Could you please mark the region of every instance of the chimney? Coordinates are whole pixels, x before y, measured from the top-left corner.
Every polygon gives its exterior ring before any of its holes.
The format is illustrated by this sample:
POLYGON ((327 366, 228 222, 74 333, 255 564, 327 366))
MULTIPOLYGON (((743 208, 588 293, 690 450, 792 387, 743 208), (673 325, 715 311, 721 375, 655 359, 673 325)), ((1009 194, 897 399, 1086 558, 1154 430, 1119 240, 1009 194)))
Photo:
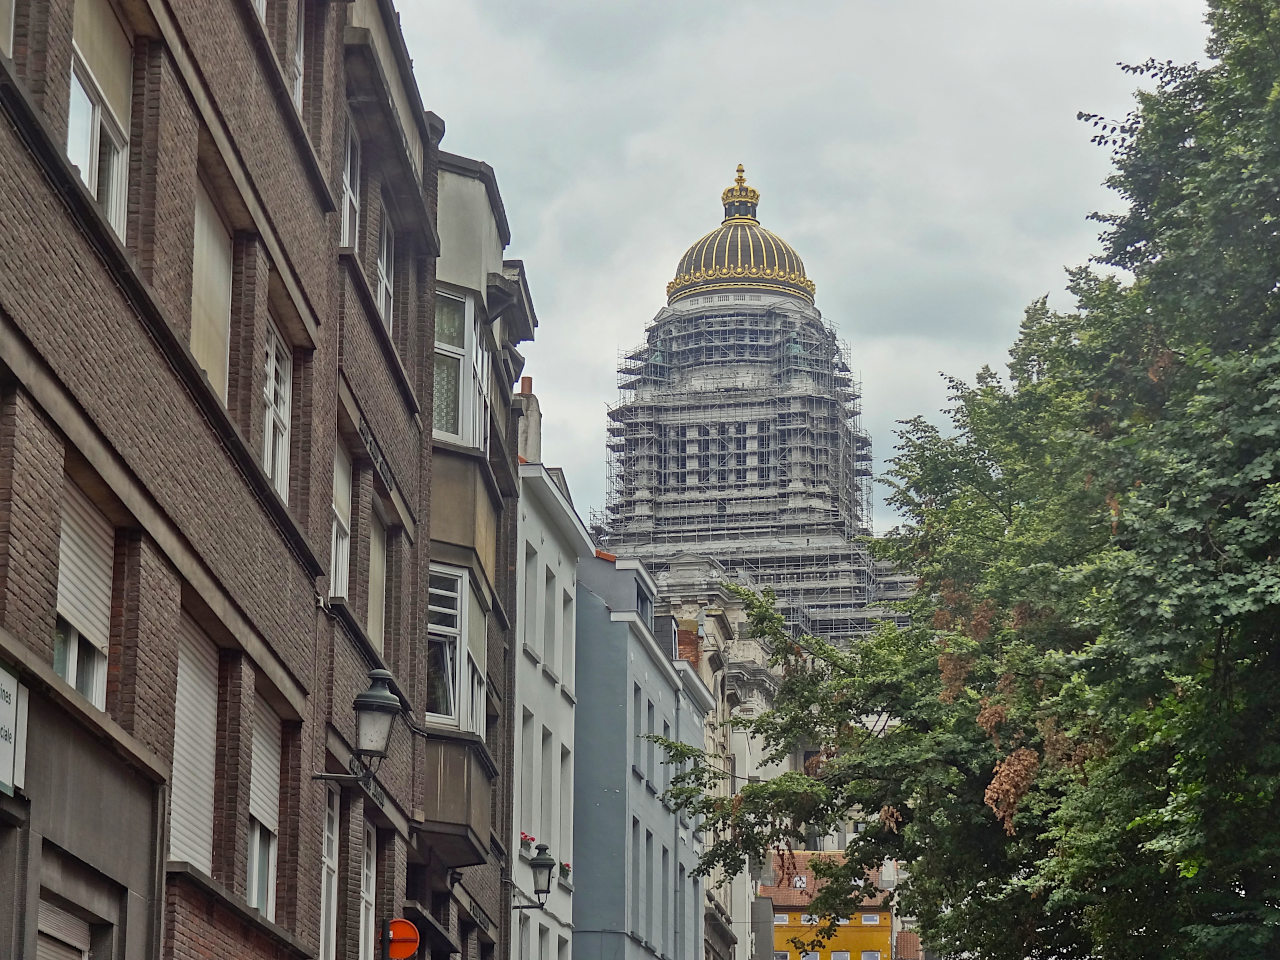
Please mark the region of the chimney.
POLYGON ((533 392, 531 376, 522 376, 520 383, 520 391, 515 398, 523 413, 518 422, 517 454, 527 462, 540 463, 542 459, 541 454, 541 412, 538 398, 533 392))

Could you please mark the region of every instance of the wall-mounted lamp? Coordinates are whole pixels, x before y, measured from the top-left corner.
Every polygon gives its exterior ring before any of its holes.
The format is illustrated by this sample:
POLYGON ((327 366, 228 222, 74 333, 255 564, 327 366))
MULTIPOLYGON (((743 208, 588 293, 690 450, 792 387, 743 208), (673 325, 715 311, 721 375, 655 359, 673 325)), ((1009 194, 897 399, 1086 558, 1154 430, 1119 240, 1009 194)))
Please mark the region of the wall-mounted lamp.
POLYGON ((356 715, 356 744, 355 755, 352 759, 352 774, 321 773, 313 775, 313 779, 368 784, 372 781, 382 760, 386 757, 395 720, 402 710, 400 699, 389 687, 393 679, 391 672, 381 669, 369 670, 370 688, 354 697, 353 705, 356 715))
POLYGON ((539 909, 544 908, 550 892, 552 875, 557 866, 556 860, 548 854, 548 845, 540 842, 536 847, 535 856, 530 859, 529 864, 533 877, 533 890, 538 902, 526 904, 513 904, 512 910, 539 909))

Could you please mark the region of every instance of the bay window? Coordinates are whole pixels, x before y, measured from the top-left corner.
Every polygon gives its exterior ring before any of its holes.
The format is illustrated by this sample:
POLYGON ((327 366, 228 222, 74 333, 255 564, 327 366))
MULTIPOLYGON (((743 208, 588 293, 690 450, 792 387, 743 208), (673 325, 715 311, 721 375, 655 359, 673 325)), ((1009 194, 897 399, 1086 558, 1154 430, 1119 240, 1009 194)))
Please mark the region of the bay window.
POLYGON ((487 717, 486 676, 487 616, 476 592, 470 588, 465 570, 432 566, 429 579, 428 636, 428 686, 426 710, 433 720, 453 724, 482 736, 486 733, 487 717))
POLYGON ((331 567, 330 597, 346 599, 348 592, 352 488, 352 462, 346 451, 340 446, 335 446, 334 487, 332 509, 331 567))
POLYGON ((264 471, 283 500, 288 503, 289 459, 292 375, 292 354, 274 322, 268 320, 265 341, 264 397, 265 411, 264 444, 262 458, 264 471))
POLYGON ((486 344, 487 338, 483 322, 476 317, 473 297, 455 295, 438 290, 436 296, 435 386, 433 400, 434 430, 436 434, 484 451, 488 450, 491 399, 492 355, 486 344))
POLYGON ((132 45, 128 34, 110 0, 76 0, 73 18, 73 48, 66 149, 68 158, 116 233, 123 238, 125 231, 127 181, 127 153, 132 91, 132 45))

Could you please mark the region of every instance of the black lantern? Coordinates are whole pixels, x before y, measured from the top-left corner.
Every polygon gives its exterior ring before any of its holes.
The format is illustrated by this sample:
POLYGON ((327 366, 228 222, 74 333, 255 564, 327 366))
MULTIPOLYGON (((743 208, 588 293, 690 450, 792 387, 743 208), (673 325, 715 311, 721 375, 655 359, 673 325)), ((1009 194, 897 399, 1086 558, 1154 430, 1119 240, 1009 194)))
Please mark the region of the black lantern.
POLYGON ((536 852, 529 862, 533 879, 533 891, 539 902, 539 906, 544 906, 551 890, 551 881, 553 872, 557 866, 555 859, 548 854, 548 845, 540 842, 536 847, 536 852))
POLYGON ((386 758, 392 728, 396 717, 401 711, 401 701, 391 690, 389 685, 393 678, 389 671, 381 669, 369 670, 370 688, 356 696, 353 704, 356 715, 357 738, 356 753, 365 760, 386 758))

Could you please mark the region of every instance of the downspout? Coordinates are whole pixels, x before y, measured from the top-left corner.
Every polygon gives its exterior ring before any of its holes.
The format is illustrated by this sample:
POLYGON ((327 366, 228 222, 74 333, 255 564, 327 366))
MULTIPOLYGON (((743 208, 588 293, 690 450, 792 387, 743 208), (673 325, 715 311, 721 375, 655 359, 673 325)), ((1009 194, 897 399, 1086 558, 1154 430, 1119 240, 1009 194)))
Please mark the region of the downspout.
MULTIPOLYGON (((674 910, 675 924, 672 933, 676 947, 674 960, 684 960, 683 954, 684 942, 682 934, 685 906, 681 901, 674 910)), ((683 692, 682 679, 676 689, 675 738, 677 742, 684 742, 682 726, 682 714, 683 692)), ((679 876, 680 864, 679 843, 680 839, 679 828, 679 812, 672 810, 673 843, 675 877, 679 876)), ((686 884, 676 885, 682 901, 686 898, 688 879, 686 875, 686 884)))

